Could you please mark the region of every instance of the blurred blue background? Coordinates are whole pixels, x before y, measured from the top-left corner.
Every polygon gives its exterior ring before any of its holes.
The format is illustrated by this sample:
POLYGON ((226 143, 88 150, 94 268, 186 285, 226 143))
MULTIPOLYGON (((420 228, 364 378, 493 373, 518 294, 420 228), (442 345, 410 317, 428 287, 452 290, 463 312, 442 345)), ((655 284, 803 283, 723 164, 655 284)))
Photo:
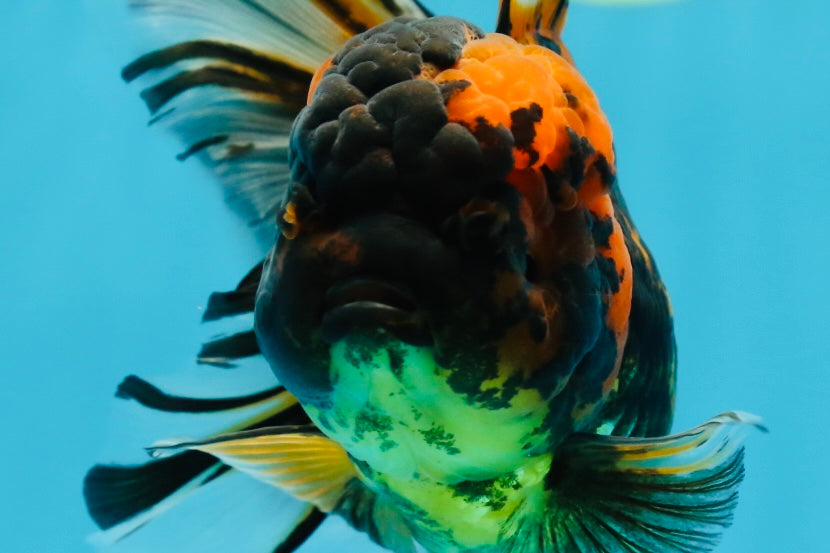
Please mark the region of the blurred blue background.
MULTIPOLYGON (((621 184, 637 225, 654 253, 673 298, 680 363, 675 429, 688 428, 721 411, 738 408, 764 415, 772 433, 748 438, 747 475, 734 525, 717 551, 724 553, 825 552, 830 485, 827 401, 830 384, 828 203, 830 179, 830 4, 823 1, 693 0, 647 7, 611 8, 581 4, 572 6, 566 38, 579 66, 596 91, 615 130, 621 184)), ((139 36, 121 0, 4 0, 0 5, 0 163, 3 199, 0 203, 0 360, 0 420, 3 424, 0 530, 2 550, 22 553, 91 552, 84 538, 94 530, 81 501, 81 479, 94 461, 117 459, 104 452, 125 421, 117 419, 112 392, 123 375, 134 372, 151 377, 193 369, 193 355, 206 331, 197 324, 208 291, 230 288, 259 255, 243 226, 224 210, 218 190, 197 162, 180 164, 172 156, 181 149, 174 139, 146 126, 146 114, 134 87, 126 87, 117 76, 121 66, 141 52, 139 36)), ((371 550, 362 537, 333 521, 302 552, 371 550)), ((426 3, 438 13, 460 15, 491 31, 496 15, 495 2, 460 1, 446 7, 436 0, 426 3)), ((211 542, 218 551, 236 551, 226 530, 238 523, 230 514, 237 505, 223 498, 211 542)), ((137 536, 118 551, 161 551, 179 527, 159 523, 152 538, 137 536)))

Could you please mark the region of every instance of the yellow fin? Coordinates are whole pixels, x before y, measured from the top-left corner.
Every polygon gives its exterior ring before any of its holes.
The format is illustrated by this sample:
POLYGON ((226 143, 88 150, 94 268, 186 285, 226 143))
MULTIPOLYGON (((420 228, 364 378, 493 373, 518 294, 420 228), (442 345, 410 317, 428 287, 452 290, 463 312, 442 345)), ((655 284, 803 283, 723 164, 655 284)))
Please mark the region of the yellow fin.
POLYGON ((163 457, 184 450, 197 450, 211 454, 229 466, 279 488, 296 498, 311 503, 324 512, 330 512, 337 504, 344 493, 346 484, 358 475, 345 450, 339 444, 305 427, 268 427, 256 430, 227 434, 208 440, 159 443, 148 449, 152 456, 163 457))

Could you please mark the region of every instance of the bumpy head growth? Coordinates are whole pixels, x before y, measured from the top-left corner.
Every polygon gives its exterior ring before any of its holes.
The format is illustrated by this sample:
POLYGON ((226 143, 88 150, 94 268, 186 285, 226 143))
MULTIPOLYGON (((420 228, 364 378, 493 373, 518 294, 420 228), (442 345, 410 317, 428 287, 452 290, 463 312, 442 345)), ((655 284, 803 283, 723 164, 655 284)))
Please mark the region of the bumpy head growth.
POLYGON ((510 169, 510 134, 503 129, 479 140, 462 125, 450 122, 446 107, 447 100, 464 87, 462 82, 435 82, 436 75, 456 64, 466 42, 483 36, 480 31, 459 20, 448 18, 425 20, 394 20, 355 37, 318 72, 309 95, 311 101, 296 122, 292 139, 292 165, 294 180, 308 187, 320 202, 345 209, 383 205, 395 199, 425 211, 453 209, 477 193, 485 181, 502 179, 510 169))
POLYGON ((292 137, 292 168, 295 181, 306 186, 320 202, 347 207, 381 205, 395 198, 435 214, 458 207, 490 183, 505 180, 521 189, 537 216, 544 218, 550 203, 573 207, 575 189, 581 186, 587 167, 599 165, 583 195, 588 201, 600 191, 603 177, 608 178, 613 160, 610 129, 590 88, 566 59, 541 46, 521 45, 505 35, 486 34, 467 23, 450 17, 424 20, 397 19, 351 39, 339 53, 317 71, 309 95, 309 104, 296 122, 292 137), (567 159, 578 153, 576 165, 567 159))

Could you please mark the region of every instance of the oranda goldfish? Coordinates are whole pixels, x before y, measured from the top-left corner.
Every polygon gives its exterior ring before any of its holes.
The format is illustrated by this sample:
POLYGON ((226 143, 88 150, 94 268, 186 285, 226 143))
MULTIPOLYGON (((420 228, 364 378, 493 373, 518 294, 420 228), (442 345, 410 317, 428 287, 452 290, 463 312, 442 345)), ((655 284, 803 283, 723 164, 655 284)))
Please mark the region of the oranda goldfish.
POLYGON ((385 548, 400 553, 415 552, 417 543, 430 553, 698 552, 712 550, 730 522, 743 472, 742 435, 759 420, 750 414, 729 411, 687 432, 670 435, 675 387, 675 349, 669 301, 652 256, 634 227, 618 186, 612 131, 595 95, 576 68, 560 37, 567 9, 566 0, 501 0, 495 34, 453 17, 433 17, 415 0, 133 0, 160 25, 177 24, 179 42, 148 53, 124 68, 124 79, 150 79, 142 95, 157 122, 172 127, 188 144, 181 157, 199 156, 221 177, 229 203, 275 241, 272 250, 233 291, 211 295, 205 321, 253 313, 254 328, 204 344, 200 362, 228 366, 242 358, 262 354, 276 377, 273 388, 245 397, 193 398, 170 395, 134 375, 120 385, 118 395, 157 410, 197 413, 234 411, 257 404, 258 414, 217 435, 158 443, 150 449, 156 459, 140 466, 98 465, 88 473, 84 490, 90 514, 116 540, 154 517, 180 490, 204 487, 230 471, 241 471, 308 503, 275 551, 294 551, 328 514, 337 514, 385 548))

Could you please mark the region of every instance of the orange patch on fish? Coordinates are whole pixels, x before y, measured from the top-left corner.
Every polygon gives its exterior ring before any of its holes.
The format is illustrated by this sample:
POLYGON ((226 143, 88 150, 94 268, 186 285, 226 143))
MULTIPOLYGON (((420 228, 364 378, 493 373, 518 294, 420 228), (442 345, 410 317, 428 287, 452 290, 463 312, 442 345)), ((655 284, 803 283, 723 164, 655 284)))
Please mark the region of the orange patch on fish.
POLYGON ((599 219, 610 217, 612 224, 612 231, 609 237, 607 247, 598 245, 597 254, 612 260, 619 279, 619 288, 606 299, 608 306, 606 318, 606 323, 615 335, 617 346, 617 357, 613 371, 606 379, 603 384, 605 392, 609 391, 613 386, 618 374, 626 341, 627 341, 633 291, 633 270, 629 253, 621 226, 614 217, 614 208, 609 195, 603 194, 594 200, 589 206, 589 210, 599 219))
POLYGON ((310 83, 308 92, 307 97, 307 103, 311 103, 314 94, 326 70, 333 66, 333 56, 325 60, 315 72, 310 83))

